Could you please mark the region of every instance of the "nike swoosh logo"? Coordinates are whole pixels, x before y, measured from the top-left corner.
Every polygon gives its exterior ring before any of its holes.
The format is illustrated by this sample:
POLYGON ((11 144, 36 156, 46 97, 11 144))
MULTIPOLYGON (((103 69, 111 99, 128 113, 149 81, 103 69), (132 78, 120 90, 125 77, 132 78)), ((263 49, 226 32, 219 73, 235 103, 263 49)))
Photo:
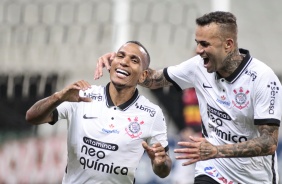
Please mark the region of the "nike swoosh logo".
POLYGON ((89 117, 85 115, 87 114, 84 114, 83 118, 86 119, 93 119, 97 117, 89 117))
POLYGON ((203 82, 203 88, 213 88, 210 86, 206 86, 203 82))

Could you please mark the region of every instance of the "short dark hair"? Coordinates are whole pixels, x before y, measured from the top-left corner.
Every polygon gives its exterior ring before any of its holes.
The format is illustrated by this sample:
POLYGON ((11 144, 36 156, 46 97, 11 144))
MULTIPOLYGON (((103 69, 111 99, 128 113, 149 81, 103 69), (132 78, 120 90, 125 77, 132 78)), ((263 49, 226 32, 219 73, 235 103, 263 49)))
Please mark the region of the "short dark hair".
POLYGON ((236 18, 233 14, 229 12, 219 11, 215 11, 204 15, 196 19, 196 24, 199 26, 204 26, 214 23, 218 24, 222 31, 222 33, 228 35, 229 37, 231 33, 236 40, 237 40, 237 27, 236 18))
POLYGON ((138 41, 132 40, 128 41, 127 40, 126 44, 129 43, 133 43, 143 48, 147 55, 147 65, 145 66, 146 70, 149 66, 150 64, 150 55, 146 48, 138 41))
POLYGON ((207 25, 211 23, 226 24, 230 24, 237 25, 236 22, 236 18, 233 14, 229 12, 220 11, 216 11, 204 15, 196 19, 196 23, 201 26, 207 25))

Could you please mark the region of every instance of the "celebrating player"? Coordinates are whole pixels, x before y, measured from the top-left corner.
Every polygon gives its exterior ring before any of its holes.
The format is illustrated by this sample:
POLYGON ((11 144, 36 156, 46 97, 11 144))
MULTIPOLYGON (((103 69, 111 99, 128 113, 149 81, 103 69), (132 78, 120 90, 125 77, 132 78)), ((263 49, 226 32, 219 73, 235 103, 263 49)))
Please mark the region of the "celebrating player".
MULTIPOLYGON (((251 56, 248 50, 238 48, 237 37, 237 28, 236 17, 230 12, 215 11, 204 15, 196 19, 196 27, 195 36, 197 56, 187 60, 175 66, 171 66, 158 71, 150 69, 147 79, 140 85, 153 89, 173 85, 180 90, 195 87, 198 98, 202 121, 202 130, 203 138, 190 137, 191 141, 177 143, 184 148, 175 149, 176 159, 185 160, 183 166, 196 163, 194 184, 211 184, 266 183, 278 184, 278 174, 276 150, 278 141, 278 133, 281 117, 281 84, 274 72, 266 64, 251 56)), ((109 60, 116 54, 110 53, 99 58, 95 74, 96 79, 100 78, 103 66, 110 68, 109 60)))
POLYGON ((129 41, 120 48, 117 53, 111 64, 110 75, 110 81, 105 87, 92 85, 83 80, 74 83, 66 87, 60 91, 50 96, 35 103, 26 113, 26 120, 31 123, 36 125, 48 122, 48 123, 53 124, 62 119, 66 119, 68 123, 68 135, 67 139, 68 151, 68 157, 66 171, 63 179, 63 183, 73 183, 118 184, 133 183, 136 169, 145 149, 151 160, 153 170, 159 177, 163 178, 169 175, 171 168, 171 160, 168 154, 167 129, 164 116, 162 110, 139 93, 136 87, 138 83, 144 82, 148 73, 148 67, 150 62, 150 58, 149 54, 143 45, 136 41, 129 41))

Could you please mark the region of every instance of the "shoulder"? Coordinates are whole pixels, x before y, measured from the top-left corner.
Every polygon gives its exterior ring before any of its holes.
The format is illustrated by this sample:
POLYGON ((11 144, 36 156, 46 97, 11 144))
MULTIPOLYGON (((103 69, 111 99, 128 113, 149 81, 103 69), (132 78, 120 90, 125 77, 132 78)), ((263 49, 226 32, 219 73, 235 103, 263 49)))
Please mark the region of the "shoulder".
POLYGON ((277 75, 275 73, 273 70, 273 69, 263 62, 255 58, 252 58, 252 61, 250 65, 248 72, 254 72, 257 76, 259 78, 263 79, 270 78, 277 75))
POLYGON ((254 81, 254 88, 255 88, 262 92, 267 92, 267 90, 264 90, 270 88, 271 86, 275 86, 279 88, 281 85, 280 81, 278 77, 272 69, 268 65, 261 61, 255 58, 253 58, 251 63, 249 67, 247 68, 246 73, 246 74, 251 76, 253 81, 254 81))
POLYGON ((151 115, 154 114, 158 114, 162 115, 163 114, 162 110, 158 104, 157 106, 157 104, 150 101, 149 99, 142 95, 140 95, 138 101, 136 103, 136 108, 141 109, 139 110, 143 110, 150 113, 151 115))

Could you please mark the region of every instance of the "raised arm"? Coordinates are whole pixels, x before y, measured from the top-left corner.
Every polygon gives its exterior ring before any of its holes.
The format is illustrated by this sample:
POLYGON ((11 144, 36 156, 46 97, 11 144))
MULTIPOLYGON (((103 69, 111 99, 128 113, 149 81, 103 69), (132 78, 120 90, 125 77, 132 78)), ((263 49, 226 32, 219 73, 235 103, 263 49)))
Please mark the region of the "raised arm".
POLYGON ((143 83, 139 83, 139 85, 152 89, 155 89, 168 86, 170 86, 173 84, 166 80, 166 79, 163 72, 163 69, 159 70, 154 70, 150 68, 148 70, 148 75, 146 79, 143 83))
POLYGON ((97 62, 96 67, 94 74, 94 80, 96 80, 103 76, 103 70, 104 66, 109 72, 111 66, 111 62, 114 58, 116 54, 115 52, 111 52, 113 53, 109 53, 102 55, 104 56, 99 57, 97 62))
POLYGON ((91 99, 87 98, 80 97, 79 94, 79 90, 85 90, 91 87, 89 83, 85 81, 81 80, 81 81, 76 82, 64 88, 63 90, 59 91, 48 97, 38 101, 26 112, 26 121, 32 124, 36 125, 51 122, 53 121, 53 112, 57 106, 59 106, 62 102, 67 101, 73 102, 86 101, 91 101, 91 99))
POLYGON ((186 148, 175 149, 174 153, 181 153, 184 155, 177 156, 176 159, 190 159, 182 165, 189 165, 198 161, 202 160, 206 160, 216 158, 221 158, 244 157, 250 157, 271 155, 274 154, 277 148, 279 127, 274 125, 273 126, 267 125, 260 125, 258 126, 260 137, 254 138, 254 139, 239 143, 222 145, 217 146, 213 145, 203 138, 195 138, 191 137, 192 142, 179 142, 179 146, 183 146, 186 148))

